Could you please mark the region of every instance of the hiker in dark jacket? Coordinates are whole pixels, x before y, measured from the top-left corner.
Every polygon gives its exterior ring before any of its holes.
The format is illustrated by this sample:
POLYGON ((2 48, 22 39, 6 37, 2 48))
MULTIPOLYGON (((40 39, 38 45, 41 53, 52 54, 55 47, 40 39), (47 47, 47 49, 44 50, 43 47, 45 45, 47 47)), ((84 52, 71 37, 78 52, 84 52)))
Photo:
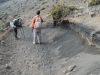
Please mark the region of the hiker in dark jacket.
POLYGON ((18 18, 13 20, 13 25, 14 25, 13 29, 14 31, 14 35, 16 40, 20 38, 17 37, 17 29, 18 27, 22 27, 22 25, 20 21, 20 17, 18 17, 18 18))

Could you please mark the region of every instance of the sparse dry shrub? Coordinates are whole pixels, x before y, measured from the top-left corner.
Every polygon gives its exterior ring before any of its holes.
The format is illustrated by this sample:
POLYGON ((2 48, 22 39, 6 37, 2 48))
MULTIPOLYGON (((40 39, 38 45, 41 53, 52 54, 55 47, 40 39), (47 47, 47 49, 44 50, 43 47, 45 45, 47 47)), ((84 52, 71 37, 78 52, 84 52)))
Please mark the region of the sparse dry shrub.
POLYGON ((46 9, 44 7, 40 9, 41 11, 46 9))
POLYGON ((29 10, 30 10, 34 9, 34 5, 33 7, 30 7, 29 10))
POLYGON ((62 18, 63 17, 67 16, 68 13, 73 10, 76 9, 76 6, 69 6, 67 5, 63 2, 59 2, 55 4, 54 4, 50 10, 50 16, 54 16, 58 19, 62 18))
POLYGON ((45 2, 41 3, 44 4, 45 4, 45 2))
POLYGON ((0 29, 2 29, 6 27, 6 26, 5 22, 8 16, 8 14, 6 13, 2 13, 4 14, 0 14, 0 29))
POLYGON ((8 16, 8 14, 6 13, 2 14, 0 14, 0 20, 5 20, 8 16))
POLYGON ((13 18, 17 17, 19 14, 17 13, 13 15, 13 18))
POLYGON ((5 23, 1 20, 0 21, 0 29, 5 27, 5 23))
POLYGON ((92 6, 100 4, 100 0, 91 0, 91 2, 89 2, 88 6, 92 6))
POLYGON ((84 3, 88 2, 86 1, 88 0, 83 0, 84 3))

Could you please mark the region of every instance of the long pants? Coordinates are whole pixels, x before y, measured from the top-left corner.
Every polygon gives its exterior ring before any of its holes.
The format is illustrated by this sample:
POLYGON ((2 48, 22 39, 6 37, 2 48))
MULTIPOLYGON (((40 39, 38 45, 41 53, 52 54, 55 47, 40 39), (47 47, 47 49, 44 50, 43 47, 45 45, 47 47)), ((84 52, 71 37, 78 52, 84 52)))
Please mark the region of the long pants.
POLYGON ((17 27, 12 29, 14 30, 14 35, 16 39, 17 37, 17 27))
POLYGON ((54 21, 53 26, 56 26, 57 25, 57 21, 54 21))
POLYGON ((14 33, 15 38, 17 38, 17 27, 22 27, 21 25, 16 25, 18 26, 14 28, 13 27, 14 33))
POLYGON ((38 40, 38 43, 41 43, 41 29, 34 29, 33 34, 33 41, 35 44, 38 40))

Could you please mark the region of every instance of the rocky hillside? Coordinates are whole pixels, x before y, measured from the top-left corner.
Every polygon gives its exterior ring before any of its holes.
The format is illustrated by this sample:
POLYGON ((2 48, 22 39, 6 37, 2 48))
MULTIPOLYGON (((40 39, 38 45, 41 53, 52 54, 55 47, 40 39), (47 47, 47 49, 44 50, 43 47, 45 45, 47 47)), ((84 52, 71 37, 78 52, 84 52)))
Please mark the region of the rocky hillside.
MULTIPOLYGON (((36 10, 41 10, 41 15, 43 18, 47 15, 49 14, 50 10, 50 9, 53 5, 54 3, 58 2, 62 2, 62 0, 0 0, 0 29, 5 27, 7 27, 3 25, 9 25, 8 21, 9 22, 11 18, 15 18, 16 16, 20 15, 24 22, 24 25, 29 25, 31 22, 32 17, 35 15, 36 10)), ((79 15, 80 15, 84 14, 88 12, 87 7, 87 2, 86 2, 83 0, 63 0, 66 5, 74 5, 76 6, 78 10, 77 10, 74 12, 76 16, 79 15)), ((99 10, 99 9, 98 5, 97 7, 93 7, 93 12, 94 11, 99 10)), ((92 10, 91 8, 89 8, 90 10, 88 11, 92 10)), ((72 13, 71 14, 72 16, 72 13)))
MULTIPOLYGON (((19 15, 23 18, 24 21, 25 19, 25 23, 26 25, 30 24, 30 22, 32 18, 35 14, 36 10, 41 10, 41 15, 44 16, 48 14, 51 7, 54 3, 58 2, 62 2, 62 0, 0 0, 1 4, 0 2, 0 15, 1 19, 3 17, 2 15, 4 15, 4 16, 7 15, 7 17, 2 21, 8 22, 10 19, 10 17, 14 17, 13 18, 19 15), (4 2, 5 1, 7 2, 4 2)), ((87 4, 80 0, 64 0, 65 3, 69 5, 75 5, 80 8, 82 8, 87 4)))
MULTIPOLYGON (((77 10, 76 10, 72 12, 66 17, 70 19, 70 24, 58 24, 60 25, 52 29, 52 20, 45 17, 48 14, 51 7, 54 3, 62 1, 63 0, 8 0, 5 2, 1 2, 0 5, 0 28, 7 24, 4 23, 10 22, 9 21, 12 16, 13 18, 19 15, 21 16, 21 17, 24 21, 24 25, 30 25, 32 17, 35 15, 36 10, 41 10, 41 15, 44 19, 46 21, 43 25, 42 34, 41 32, 42 39, 42 43, 40 46, 39 44, 33 45, 32 40, 33 42, 32 32, 29 26, 25 26, 23 27, 24 33, 24 35, 23 34, 21 29, 18 30, 18 34, 19 40, 15 40, 13 36, 14 36, 12 31, 7 31, 10 33, 5 32, 5 34, 3 35, 1 31, 0 33, 0 75, 100 75, 100 48, 96 48, 96 47, 92 42, 90 47, 88 37, 91 41, 91 31, 93 36, 92 41, 93 43, 96 39, 97 41, 97 45, 99 40, 100 43, 100 30, 100 22, 100 14, 99 16, 95 16, 96 13, 97 15, 100 11, 100 5, 95 6, 87 8, 87 3, 83 2, 87 0, 64 0, 66 4, 75 5, 77 6, 77 10), (95 34, 93 29, 91 28, 97 29, 99 30, 95 32, 95 34), (3 37, 1 40, 1 35, 3 37), (25 38, 23 37, 25 35, 25 38)), ((5 0, 0 0, 3 1, 5 0)))

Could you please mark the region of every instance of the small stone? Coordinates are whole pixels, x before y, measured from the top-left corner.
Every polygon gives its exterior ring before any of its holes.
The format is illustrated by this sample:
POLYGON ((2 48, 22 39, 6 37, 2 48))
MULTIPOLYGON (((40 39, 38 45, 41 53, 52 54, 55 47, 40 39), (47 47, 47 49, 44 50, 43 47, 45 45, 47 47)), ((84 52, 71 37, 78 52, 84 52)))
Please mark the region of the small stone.
POLYGON ((91 17, 95 16, 95 13, 93 12, 89 12, 89 14, 91 17))
POLYGON ((68 70, 63 70, 63 73, 67 75, 69 75, 69 73, 73 71, 76 66, 77 65, 73 65, 69 67, 68 70))
POLYGON ((6 42, 2 40, 1 43, 1 45, 4 45, 5 43, 6 42))
POLYGON ((78 10, 75 10, 75 13, 78 13, 78 10))
POLYGON ((69 72, 73 71, 76 66, 77 65, 73 65, 68 68, 68 72, 69 72))
POLYGON ((11 68, 7 63, 5 67, 7 69, 11 69, 11 68))
POLYGON ((82 13, 78 13, 77 17, 78 15, 78 17, 82 15, 82 13))
POLYGON ((63 73, 66 74, 66 70, 63 70, 63 73))
POLYGON ((22 74, 22 72, 21 71, 17 71, 18 74, 22 74))

